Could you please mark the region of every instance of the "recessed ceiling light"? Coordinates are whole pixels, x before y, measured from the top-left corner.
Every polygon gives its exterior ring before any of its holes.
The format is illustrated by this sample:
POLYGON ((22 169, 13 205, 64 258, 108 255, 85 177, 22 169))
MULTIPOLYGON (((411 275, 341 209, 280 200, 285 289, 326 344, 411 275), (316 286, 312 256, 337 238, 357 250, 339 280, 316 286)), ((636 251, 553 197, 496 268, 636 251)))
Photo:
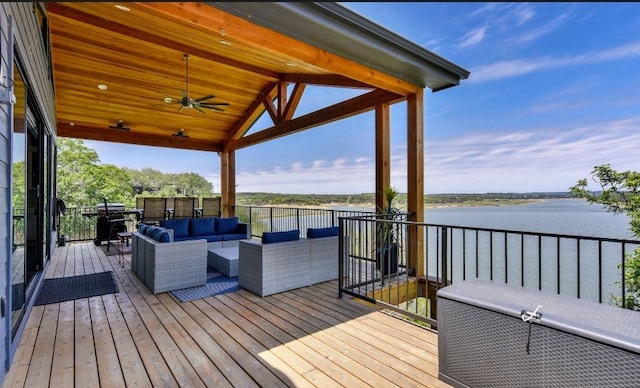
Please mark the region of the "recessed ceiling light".
POLYGON ((119 4, 115 4, 115 7, 119 9, 120 10, 127 12, 131 11, 129 10, 131 9, 123 5, 119 4))
POLYGON ((100 90, 107 90, 108 88, 108 86, 104 84, 99 84, 98 87, 100 90))
POLYGON ((219 40, 219 44, 220 43, 224 45, 230 46, 231 44, 232 43, 226 40, 219 40))
POLYGON ((296 65, 295 63, 291 62, 285 62, 286 65, 291 67, 295 67, 296 65))
POLYGON ((74 125, 75 127, 75 123, 74 122, 70 122, 69 125, 73 127, 74 125))

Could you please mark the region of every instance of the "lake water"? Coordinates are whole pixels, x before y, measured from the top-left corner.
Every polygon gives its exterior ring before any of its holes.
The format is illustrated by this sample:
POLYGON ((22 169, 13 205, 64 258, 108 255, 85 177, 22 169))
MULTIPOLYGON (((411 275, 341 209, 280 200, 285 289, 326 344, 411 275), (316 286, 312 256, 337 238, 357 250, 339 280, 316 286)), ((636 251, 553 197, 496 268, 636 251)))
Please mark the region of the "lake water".
POLYGON ((590 204, 583 200, 573 199, 559 199, 527 204, 508 206, 486 206, 466 207, 434 208, 425 210, 425 223, 515 230, 559 234, 628 239, 634 239, 629 230, 629 220, 626 215, 607 212, 601 205, 590 204))
MULTIPOLYGON (((574 296, 596 301, 602 298, 603 303, 608 303, 609 295, 620 295, 621 271, 618 267, 622 257, 622 245, 615 243, 603 243, 600 247, 596 241, 545 237, 540 240, 535 236, 523 236, 519 234, 483 233, 477 234, 473 231, 458 230, 452 232, 449 271, 454 281, 476 276, 485 279, 491 279, 544 290, 574 296)), ((425 210, 425 223, 470 227, 617 239, 636 240, 629 231, 629 220, 626 215, 607 212, 602 206, 575 199, 559 199, 520 205, 437 208, 425 210)), ((426 241, 429 264, 428 274, 434 275, 442 270, 436 265, 437 249, 437 238, 433 232, 426 241)), ((626 245, 625 252, 635 249, 635 245, 626 245)))

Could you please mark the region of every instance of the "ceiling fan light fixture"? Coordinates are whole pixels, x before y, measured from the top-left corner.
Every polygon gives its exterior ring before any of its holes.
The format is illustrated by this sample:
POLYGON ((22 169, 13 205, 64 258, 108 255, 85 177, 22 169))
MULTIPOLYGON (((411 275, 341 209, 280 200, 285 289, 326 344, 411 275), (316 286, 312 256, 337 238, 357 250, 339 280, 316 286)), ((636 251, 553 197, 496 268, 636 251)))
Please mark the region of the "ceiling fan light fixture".
POLYGON ((215 102, 205 101, 216 97, 214 96, 216 95, 210 94, 196 98, 194 98, 190 95, 189 88, 189 61, 190 57, 187 53, 183 54, 183 59, 185 62, 185 88, 180 90, 181 98, 174 98, 166 97, 162 100, 168 104, 180 104, 178 111, 179 113, 185 109, 193 109, 203 114, 205 114, 204 108, 216 111, 225 111, 219 106, 229 106, 229 103, 223 102, 215 102))

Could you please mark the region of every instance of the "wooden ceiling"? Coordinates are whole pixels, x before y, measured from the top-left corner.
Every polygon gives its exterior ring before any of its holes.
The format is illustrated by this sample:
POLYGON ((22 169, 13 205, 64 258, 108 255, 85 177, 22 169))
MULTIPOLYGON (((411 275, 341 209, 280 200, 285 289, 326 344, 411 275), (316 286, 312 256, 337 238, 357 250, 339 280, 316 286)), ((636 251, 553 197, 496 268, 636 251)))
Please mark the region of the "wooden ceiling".
POLYGON ((296 40, 222 11, 204 3, 123 3, 129 11, 116 8, 117 3, 51 2, 46 4, 50 30, 53 74, 56 100, 57 132, 58 136, 177 148, 217 151, 236 149, 368 110, 376 103, 397 101, 422 88, 296 40), (363 95, 352 100, 294 120, 295 109, 307 84, 331 85, 364 88, 363 95), (204 114, 192 108, 179 111, 180 105, 165 103, 165 97, 179 99, 186 86, 185 54, 189 55, 189 97, 196 98, 212 94, 216 96, 206 102, 227 102, 223 112, 204 109, 204 114), (243 137, 250 127, 266 110, 275 124, 267 131, 243 137), (111 129, 120 119, 130 131, 111 129), (171 136, 181 130, 190 138, 171 136), (106 90, 98 89, 99 84, 108 85, 106 90))

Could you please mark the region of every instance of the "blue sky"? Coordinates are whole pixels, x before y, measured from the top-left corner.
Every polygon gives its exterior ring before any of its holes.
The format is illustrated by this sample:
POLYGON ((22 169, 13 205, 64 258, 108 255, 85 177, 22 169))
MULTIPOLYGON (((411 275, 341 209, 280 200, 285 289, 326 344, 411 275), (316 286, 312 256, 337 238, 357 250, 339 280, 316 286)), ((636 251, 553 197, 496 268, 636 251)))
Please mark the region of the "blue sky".
MULTIPOLYGON (((638 154, 640 137, 640 3, 372 3, 350 2, 343 5, 388 29, 469 70, 472 74, 458 86, 434 93, 425 89, 425 193, 460 193, 565 191, 579 179, 589 177, 594 166, 609 163, 617 170, 640 170, 638 154)), ((374 113, 362 115, 240 150, 236 154, 238 192, 315 193, 358 193, 374 191, 374 113)), ((140 169, 151 166, 165 172, 198 172, 213 183, 215 192, 220 188, 220 158, 214 153, 176 150, 85 141, 86 145, 98 151, 101 162, 140 169)), ((405 103, 391 106, 392 136, 392 185, 406 192, 405 103)), ((315 87, 306 89, 298 115, 346 98, 348 91, 315 87)), ((264 128, 271 124, 261 119, 255 127, 264 128)))

